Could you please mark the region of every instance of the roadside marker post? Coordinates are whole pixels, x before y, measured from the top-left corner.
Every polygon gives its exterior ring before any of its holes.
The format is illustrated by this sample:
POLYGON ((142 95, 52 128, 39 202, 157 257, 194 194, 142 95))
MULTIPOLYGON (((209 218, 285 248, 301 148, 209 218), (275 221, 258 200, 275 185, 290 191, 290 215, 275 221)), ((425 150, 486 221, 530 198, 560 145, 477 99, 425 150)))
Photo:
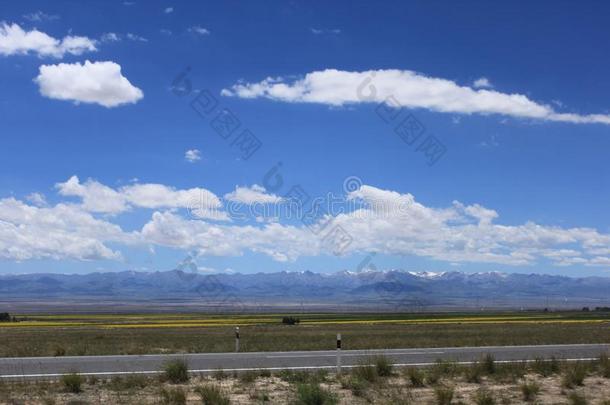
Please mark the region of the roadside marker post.
POLYGON ((339 332, 337 335, 337 374, 341 374, 341 335, 339 332))
POLYGON ((235 330, 235 352, 239 352, 240 342, 240 338, 239 327, 236 327, 235 330))

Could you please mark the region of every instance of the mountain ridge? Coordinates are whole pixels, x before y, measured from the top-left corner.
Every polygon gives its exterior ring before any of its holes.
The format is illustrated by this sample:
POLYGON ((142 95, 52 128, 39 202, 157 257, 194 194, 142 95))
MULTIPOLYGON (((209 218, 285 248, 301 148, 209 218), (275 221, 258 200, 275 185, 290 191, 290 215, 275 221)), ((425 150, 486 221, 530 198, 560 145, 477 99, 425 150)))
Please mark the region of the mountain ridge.
POLYGON ((118 272, 99 272, 84 274, 39 273, 14 275, 0 275, 0 300, 15 299, 61 299, 84 300, 100 299, 126 302, 135 301, 168 301, 187 302, 206 307, 240 306, 323 305, 342 305, 358 307, 374 306, 384 309, 393 309, 482 306, 495 307, 559 307, 587 305, 602 306, 610 304, 610 278, 595 276, 576 278, 558 275, 490 272, 467 273, 461 272, 416 272, 397 269, 383 271, 373 270, 354 272, 345 270, 333 273, 316 273, 311 271, 260 273, 221 273, 213 274, 175 269, 167 271, 140 272, 129 270, 118 272))

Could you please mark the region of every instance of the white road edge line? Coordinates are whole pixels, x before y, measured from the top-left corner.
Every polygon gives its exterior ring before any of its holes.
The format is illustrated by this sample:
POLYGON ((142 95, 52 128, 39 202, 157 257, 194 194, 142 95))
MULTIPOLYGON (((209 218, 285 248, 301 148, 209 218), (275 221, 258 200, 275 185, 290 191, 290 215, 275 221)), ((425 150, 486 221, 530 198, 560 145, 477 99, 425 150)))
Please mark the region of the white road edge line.
MULTIPOLYGON (((298 358, 321 357, 337 357, 336 353, 334 354, 330 354, 316 355, 312 354, 304 355, 276 355, 266 356, 267 359, 276 358, 298 358)), ((414 355, 437 354, 443 354, 446 352, 440 351, 432 351, 428 352, 393 352, 385 353, 386 356, 409 355, 414 355)), ((342 353, 340 357, 366 357, 372 355, 365 353, 342 353)))
MULTIPOLYGON (((220 370, 230 372, 269 370, 273 371, 290 370, 307 370, 330 369, 335 369, 336 366, 291 366, 286 367, 267 367, 245 368, 238 368, 224 369, 220 368, 210 369, 196 369, 187 371, 190 373, 212 373, 220 370)), ((160 374, 164 371, 137 371, 125 372, 120 371, 116 372, 85 372, 77 374, 85 376, 94 375, 98 376, 111 375, 155 374, 160 374)), ((47 374, 28 374, 0 375, 0 379, 19 378, 50 377, 60 377, 69 373, 51 373, 47 374)), ((424 363, 401 363, 393 364, 393 366, 398 367, 416 366, 417 367, 429 366, 437 364, 436 362, 428 362, 424 363)), ((560 361, 593 361, 599 359, 595 357, 593 358, 580 358, 558 359, 560 361)), ((530 362, 533 360, 496 360, 495 363, 509 363, 530 362)), ((465 365, 469 365, 477 363, 477 361, 461 361, 459 362, 451 362, 454 364, 465 365)), ((345 365, 341 368, 353 368, 360 367, 360 365, 345 365)), ((542 361, 552 361, 552 359, 546 359, 542 361)))
MULTIPOLYGON (((421 350, 425 349, 450 351, 475 349, 484 352, 490 349, 536 348, 539 349, 551 348, 588 347, 592 349, 599 348, 610 350, 610 344, 606 343, 579 343, 575 344, 554 344, 532 345, 487 346, 466 346, 444 347, 418 348, 374 349, 362 349, 346 350, 342 353, 351 352, 356 352, 371 353, 382 352, 388 354, 396 350, 421 350)), ((63 356, 59 357, 53 356, 27 357, 12 357, 6 359, 19 360, 62 359, 98 359, 130 358, 154 357, 171 358, 177 357, 218 356, 230 355, 247 356, 256 356, 270 353, 269 351, 265 352, 242 352, 238 353, 230 352, 206 353, 189 353, 149 354, 127 355, 102 355, 80 356, 63 356)), ((328 353, 333 352, 332 350, 316 350, 311 353, 328 353)), ((296 353, 305 353, 308 351, 293 351, 296 353)), ((278 353, 292 353, 287 351, 279 351, 278 353)))

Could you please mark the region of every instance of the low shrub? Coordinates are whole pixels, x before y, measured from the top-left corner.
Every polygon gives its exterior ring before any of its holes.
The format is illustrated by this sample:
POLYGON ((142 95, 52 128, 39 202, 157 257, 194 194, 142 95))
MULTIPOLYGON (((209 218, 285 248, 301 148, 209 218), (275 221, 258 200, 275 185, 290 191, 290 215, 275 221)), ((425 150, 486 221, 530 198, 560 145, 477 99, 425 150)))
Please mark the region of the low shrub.
POLYGON ((436 402, 437 405, 450 405, 454 395, 454 388, 450 386, 439 385, 434 390, 436 402))
POLYGON ((529 402, 534 401, 539 393, 540 387, 538 383, 534 381, 524 381, 520 386, 521 391, 523 400, 529 402))
POLYGON ((186 394, 184 390, 178 387, 173 388, 162 388, 160 391, 161 403, 165 405, 186 405, 186 394))
POLYGON ((361 364, 361 365, 353 369, 352 373, 354 377, 369 383, 374 383, 378 381, 378 376, 376 368, 371 365, 367 364, 361 364))
POLYGON ((565 388, 572 388, 576 386, 582 386, 584 382, 587 372, 585 365, 579 362, 569 365, 567 365, 562 378, 562 386, 565 388))
POLYGON ((283 380, 287 382, 292 384, 305 383, 319 383, 324 381, 327 374, 327 370, 319 370, 315 372, 298 371, 290 370, 283 370, 278 373, 278 377, 283 380))
POLYGON ((258 404, 262 404, 269 403, 271 399, 267 391, 252 390, 249 394, 250 399, 254 401, 258 404))
POLYGON ((528 366, 526 362, 513 362, 509 363, 497 364, 495 373, 491 375, 494 380, 504 382, 516 384, 528 373, 528 366))
POLYGON ((214 379, 218 380, 222 380, 227 378, 230 376, 226 373, 225 373, 223 369, 218 369, 214 371, 212 375, 214 379))
POLYGON ((484 388, 479 388, 475 393, 473 397, 473 400, 475 404, 480 405, 495 405, 496 401, 494 397, 492 392, 484 388))
POLYGON ((66 374, 61 377, 62 384, 67 391, 73 393, 79 393, 83 391, 81 386, 83 382, 83 378, 80 374, 76 373, 69 373, 71 374, 66 374))
POLYGON ((466 369, 465 374, 466 381, 470 383, 474 383, 478 384, 481 383, 481 379, 483 374, 483 371, 481 366, 480 363, 476 362, 466 369))
POLYGON ((258 377, 258 373, 255 371, 249 370, 251 371, 246 371, 239 374, 238 377, 239 381, 244 384, 251 384, 255 382, 257 377, 258 377))
POLYGON ((117 391, 140 389, 145 387, 149 385, 149 379, 145 375, 137 374, 131 374, 123 377, 117 376, 112 377, 110 381, 110 389, 117 391))
POLYGON ((406 376, 409 381, 413 387, 424 387, 425 385, 425 375, 423 371, 417 368, 413 367, 409 367, 406 371, 406 376))
POLYGON ((221 390, 221 388, 215 385, 203 385, 195 388, 195 392, 200 396, 203 405, 229 405, 230 401, 229 397, 221 390))
POLYGON ((493 375, 496 371, 496 365, 494 356, 488 353, 483 358, 480 364, 483 372, 488 375, 493 375))
POLYGON ((356 377, 352 375, 342 379, 341 382, 342 388, 350 390, 354 396, 358 397, 362 397, 364 396, 369 385, 368 382, 356 377))
POLYGON ((542 376, 547 377, 556 374, 560 371, 560 362, 554 357, 550 357, 552 359, 548 360, 541 358, 536 358, 532 364, 532 370, 536 373, 542 376))
POLYGON ((267 369, 262 369, 258 371, 258 374, 260 377, 267 378, 271 377, 271 371, 267 369))
POLYGON ((587 405, 587 401, 584 395, 580 393, 573 391, 575 392, 571 392, 568 396, 568 403, 571 405, 587 405))
POLYGON ((378 356, 374 358, 375 368, 378 376, 383 377, 387 377, 392 375, 393 365, 387 357, 383 356, 378 356))
POLYGON ((183 383, 188 382, 189 378, 188 371, 188 366, 186 361, 181 359, 176 359, 178 360, 173 360, 166 363, 164 368, 164 372, 166 379, 175 384, 183 383))
POLYGON ((337 395, 325 389, 321 388, 319 384, 300 384, 297 388, 297 393, 296 404, 301 405, 333 405, 338 403, 337 395))
POLYGON ((607 353, 602 353, 599 358, 599 370, 601 375, 605 378, 610 378, 610 360, 607 353))

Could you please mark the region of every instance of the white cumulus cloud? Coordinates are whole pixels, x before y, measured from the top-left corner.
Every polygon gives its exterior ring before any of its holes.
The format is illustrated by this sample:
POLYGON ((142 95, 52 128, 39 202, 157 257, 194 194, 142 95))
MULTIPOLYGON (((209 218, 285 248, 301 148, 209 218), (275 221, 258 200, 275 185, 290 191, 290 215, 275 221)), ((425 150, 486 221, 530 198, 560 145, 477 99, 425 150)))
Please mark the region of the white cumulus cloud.
POLYGON ((118 214, 136 208, 158 209, 163 208, 173 209, 178 208, 186 208, 196 217, 220 220, 227 220, 227 215, 222 209, 222 204, 220 200, 215 194, 204 188, 195 188, 180 190, 165 185, 153 183, 136 183, 116 189, 105 185, 97 181, 89 179, 82 184, 78 176, 73 176, 65 182, 56 184, 56 187, 61 195, 81 198, 82 202, 80 206, 84 211, 109 214, 118 214))
POLYGON ((485 77, 483 77, 476 79, 473 83, 473 87, 476 88, 492 88, 493 86, 489 80, 489 79, 485 77))
POLYGON ((264 187, 255 184, 250 187, 238 187, 232 192, 224 195, 225 200, 246 204, 257 204, 255 203, 270 204, 282 202, 282 198, 274 194, 268 193, 264 187))
MULTIPOLYGON (((431 207, 418 202, 412 194, 363 185, 346 195, 347 201, 357 200, 358 204, 337 214, 325 216, 317 225, 328 223, 327 227, 311 226, 282 217, 272 223, 243 224, 217 221, 228 218, 220 200, 214 193, 203 188, 179 189, 167 185, 152 183, 136 183, 117 188, 107 186, 94 180, 81 181, 74 176, 56 186, 61 197, 78 197, 79 203, 67 200, 50 207, 42 195, 27 196, 30 204, 11 198, 0 199, 0 258, 19 261, 44 258, 90 260, 105 259, 120 260, 122 255, 118 248, 131 246, 152 247, 160 246, 185 251, 195 251, 202 255, 237 256, 250 252, 266 255, 277 261, 291 261, 303 257, 331 255, 335 247, 333 240, 328 237, 334 229, 340 229, 351 238, 341 254, 348 255, 370 252, 397 256, 410 255, 452 263, 482 263, 512 266, 544 265, 549 266, 590 266, 606 268, 610 265, 610 235, 591 228, 542 225, 530 221, 516 224, 499 223, 500 214, 495 210, 476 203, 467 204, 456 201, 443 207, 431 207), (119 219, 111 215, 140 209, 155 210, 138 231, 125 232, 114 221, 119 219), (196 207, 201 212, 188 216, 184 209, 196 207)), ((224 198, 245 203, 274 202, 280 199, 259 186, 237 188, 224 198)))
POLYGON ((201 160, 201 152, 197 149, 190 149, 185 152, 185 158, 188 162, 193 163, 197 161, 201 160))
POLYGON ((476 114, 497 114, 519 118, 576 123, 598 123, 610 125, 610 114, 590 114, 560 113, 554 110, 550 105, 536 102, 521 94, 511 94, 483 88, 479 89, 472 87, 460 85, 453 81, 441 78, 431 77, 412 71, 395 69, 362 71, 362 72, 327 69, 309 73, 300 79, 291 81, 281 78, 267 78, 259 82, 251 83, 238 83, 227 89, 222 90, 222 95, 246 98, 266 98, 286 102, 318 103, 336 106, 361 103, 385 103, 392 107, 420 108, 445 113, 476 114))
POLYGON ((105 244, 108 242, 130 244, 136 241, 137 235, 124 233, 119 226, 102 220, 96 219, 90 214, 73 205, 59 204, 53 207, 36 207, 11 198, 0 199, 0 258, 18 261, 34 259, 53 259, 98 260, 102 259, 119 260, 123 257, 120 252, 112 249, 105 244))
POLYGON ((63 57, 66 53, 74 55, 80 55, 86 52, 96 51, 96 41, 87 37, 81 36, 66 36, 60 40, 36 29, 29 31, 25 31, 17 23, 9 24, 3 21, 0 25, 0 55, 36 54, 40 57, 52 57, 59 58, 63 57))
POLYGON ((138 88, 132 85, 127 78, 122 75, 120 65, 110 61, 96 62, 85 61, 84 64, 76 63, 62 63, 54 65, 42 65, 39 69, 39 74, 34 80, 39 86, 40 93, 47 98, 71 101, 77 103, 94 103, 110 108, 129 103, 135 103, 143 98, 143 92, 138 88))

